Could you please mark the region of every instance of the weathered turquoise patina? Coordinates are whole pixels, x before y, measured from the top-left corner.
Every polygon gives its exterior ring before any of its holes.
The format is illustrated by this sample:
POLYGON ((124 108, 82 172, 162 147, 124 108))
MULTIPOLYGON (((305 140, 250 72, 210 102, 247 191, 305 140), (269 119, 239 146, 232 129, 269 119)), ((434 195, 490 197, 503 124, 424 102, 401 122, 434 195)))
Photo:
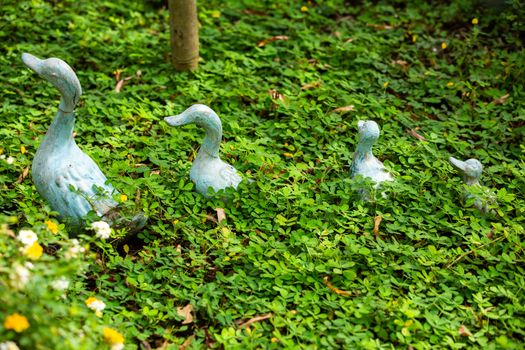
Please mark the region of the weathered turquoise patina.
MULTIPOLYGON (((57 113, 35 155, 32 166, 32 176, 36 189, 49 203, 52 209, 59 213, 61 220, 75 226, 82 226, 84 217, 92 210, 102 217, 107 214, 111 214, 107 221, 111 222, 115 219, 118 203, 112 198, 117 192, 111 184, 107 183, 107 179, 95 162, 77 147, 73 135, 75 116, 74 109, 82 93, 81 85, 75 73, 68 64, 57 58, 50 58, 43 60, 25 52, 22 56, 23 62, 40 76, 55 86, 61 93, 61 98, 57 113)), ((145 217, 136 218, 135 226, 145 224, 145 217)))
POLYGON ((201 146, 191 168, 190 175, 190 179, 195 183, 197 191, 206 197, 210 187, 217 191, 230 187, 236 188, 241 181, 241 178, 234 167, 222 161, 219 156, 219 150, 222 137, 222 124, 217 114, 210 107, 200 104, 195 104, 187 109, 181 114, 164 118, 169 125, 175 126, 179 126, 193 123, 205 129, 205 136, 201 146))
POLYGON ((470 159, 463 161, 457 159, 453 157, 449 158, 450 163, 460 170, 463 175, 463 180, 467 188, 464 194, 464 199, 475 198, 474 202, 474 206, 479 210, 486 213, 490 211, 489 207, 489 203, 495 202, 495 199, 488 194, 482 198, 480 198, 484 196, 475 195, 469 188, 473 189, 475 187, 481 187, 480 180, 479 182, 483 169, 482 163, 475 159, 470 159))
POLYGON ((352 177, 356 177, 358 175, 369 178, 375 183, 375 187, 378 187, 381 182, 393 180, 391 174, 387 171, 382 162, 377 159, 373 154, 372 147, 378 139, 380 134, 380 130, 378 124, 373 121, 358 121, 358 131, 359 139, 351 167, 351 173, 352 177))

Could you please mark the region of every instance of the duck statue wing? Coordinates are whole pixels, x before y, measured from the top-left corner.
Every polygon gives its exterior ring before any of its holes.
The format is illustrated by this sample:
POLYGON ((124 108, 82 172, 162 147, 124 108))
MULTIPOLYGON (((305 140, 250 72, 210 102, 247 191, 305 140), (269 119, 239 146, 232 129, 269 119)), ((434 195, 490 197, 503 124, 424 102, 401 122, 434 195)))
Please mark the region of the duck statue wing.
POLYGON ((98 215, 102 215, 118 204, 111 197, 116 192, 112 185, 106 183, 107 179, 100 169, 91 158, 82 152, 80 152, 74 157, 57 168, 55 179, 55 183, 63 203, 60 203, 67 206, 69 210, 65 210, 68 212, 74 207, 78 207, 77 211, 82 212, 80 216, 84 215, 91 210, 95 210, 98 215), (74 205, 69 204, 74 202, 74 205))
POLYGON ((225 166, 221 168, 219 172, 219 176, 224 183, 225 183, 227 187, 232 187, 237 188, 238 184, 240 183, 242 179, 239 175, 236 169, 232 166, 228 164, 225 164, 225 166))

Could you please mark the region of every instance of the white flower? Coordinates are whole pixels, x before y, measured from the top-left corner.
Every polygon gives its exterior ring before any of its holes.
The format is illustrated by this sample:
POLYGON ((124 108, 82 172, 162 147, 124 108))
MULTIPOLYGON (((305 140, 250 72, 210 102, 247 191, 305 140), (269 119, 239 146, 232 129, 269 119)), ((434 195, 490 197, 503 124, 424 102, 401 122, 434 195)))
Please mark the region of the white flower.
POLYGON ((10 165, 14 163, 14 158, 11 156, 9 156, 6 160, 7 164, 11 164, 10 165))
POLYGON ((66 259, 76 258, 77 257, 81 254, 85 252, 85 248, 80 245, 78 240, 76 239, 71 239, 72 246, 66 251, 64 255, 66 259))
POLYGON ((122 350, 124 348, 124 344, 122 343, 116 343, 111 346, 110 350, 122 350))
POLYGON ((21 242, 26 246, 30 246, 37 242, 38 238, 36 234, 31 230, 20 230, 17 239, 21 242))
POLYGON ((0 159, 4 160, 6 157, 6 155, 5 154, 1 154, 0 157, 0 159))
POLYGON ((56 290, 61 291, 68 289, 69 285, 69 281, 67 278, 63 277, 62 277, 57 280, 51 282, 51 286, 56 290))
POLYGON ((30 270, 34 268, 34 267, 33 263, 29 262, 25 262, 24 265, 26 268, 30 270))
POLYGON ((14 342, 10 341, 8 341, 0 343, 0 350, 20 350, 18 346, 14 342))
POLYGON ((103 239, 107 239, 110 237, 111 233, 111 229, 108 223, 103 221, 96 221, 98 222, 93 222, 91 225, 91 229, 93 229, 94 230, 97 237, 103 239))
POLYGON ((25 267, 20 265, 15 265, 14 270, 14 271, 9 274, 12 286, 16 289, 23 289, 29 281, 31 275, 29 270, 25 267))

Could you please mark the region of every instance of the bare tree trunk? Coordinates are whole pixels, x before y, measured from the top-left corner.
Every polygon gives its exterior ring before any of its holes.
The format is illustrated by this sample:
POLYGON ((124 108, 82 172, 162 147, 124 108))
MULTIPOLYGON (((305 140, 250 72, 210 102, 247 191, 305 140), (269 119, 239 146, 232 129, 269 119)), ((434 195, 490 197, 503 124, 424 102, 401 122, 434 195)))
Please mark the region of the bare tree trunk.
POLYGON ((172 65, 179 71, 196 69, 198 65, 199 52, 198 20, 197 15, 196 0, 168 0, 170 19, 171 49, 172 49, 172 65))

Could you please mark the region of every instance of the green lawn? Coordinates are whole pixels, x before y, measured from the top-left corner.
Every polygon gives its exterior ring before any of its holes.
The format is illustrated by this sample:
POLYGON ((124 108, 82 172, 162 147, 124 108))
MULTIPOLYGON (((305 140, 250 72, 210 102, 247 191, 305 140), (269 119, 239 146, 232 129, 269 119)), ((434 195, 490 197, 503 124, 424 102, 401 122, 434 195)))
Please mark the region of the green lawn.
POLYGON ((279 348, 332 349, 522 349, 525 336, 525 94, 524 5, 518 1, 438 1, 434 3, 314 1, 199 1, 201 61, 197 72, 176 73, 170 66, 168 14, 163 1, 7 0, 0 3, 0 199, 0 235, 0 342, 11 340, 22 349, 104 349, 104 327, 110 327, 125 336, 125 349, 279 348), (58 220, 31 182, 30 163, 58 107, 59 92, 23 65, 21 53, 63 58, 76 70, 84 92, 77 110, 76 143, 97 162, 112 184, 128 197, 123 206, 142 209, 151 219, 136 240, 118 251, 112 242, 81 234, 78 239, 86 254, 68 238, 70 233, 58 220), (195 102, 207 104, 221 116, 224 132, 221 156, 251 181, 207 199, 194 191, 188 172, 204 133, 197 126, 170 128, 161 118, 181 112, 195 102), (376 120, 383 131, 374 152, 396 177, 373 202, 362 202, 348 171, 357 141, 357 120, 376 120), (479 159, 484 165, 483 183, 494 192, 499 204, 493 215, 482 215, 469 202, 462 204, 462 178, 448 162, 448 156, 479 159), (28 256, 15 236, 23 229, 33 229, 45 251, 27 267, 28 256), (93 296, 107 305, 99 317, 85 303, 93 296), (115 93, 116 77, 132 77, 115 93), (218 224, 216 207, 225 209, 226 221, 218 224), (65 291, 55 286, 62 277, 70 282, 65 291), (29 281, 22 283, 21 270, 29 271, 29 281))

